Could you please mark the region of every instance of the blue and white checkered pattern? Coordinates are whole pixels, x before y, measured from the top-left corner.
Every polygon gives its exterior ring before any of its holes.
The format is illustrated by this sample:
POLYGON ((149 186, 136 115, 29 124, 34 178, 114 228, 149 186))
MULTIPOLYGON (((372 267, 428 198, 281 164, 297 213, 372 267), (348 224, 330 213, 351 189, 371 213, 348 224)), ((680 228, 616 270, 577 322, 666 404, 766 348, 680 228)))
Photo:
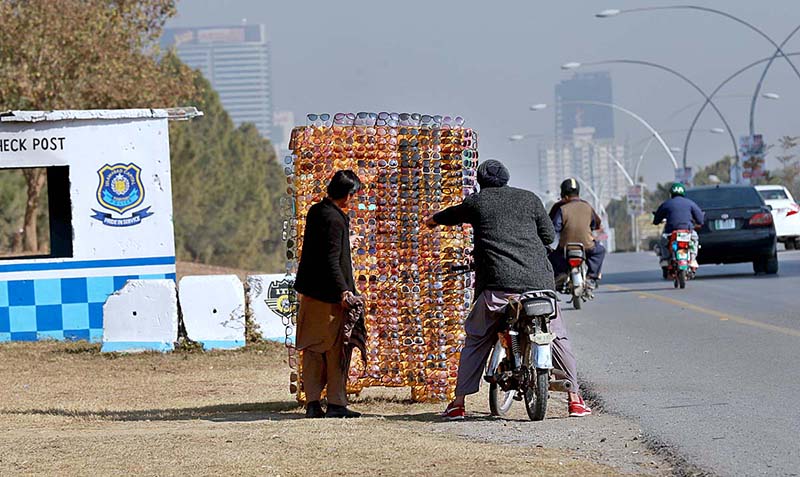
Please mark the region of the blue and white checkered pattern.
POLYGON ((97 342, 101 340, 103 328, 103 306, 108 296, 119 290, 131 279, 176 279, 175 273, 168 274, 111 276, 104 277, 62 278, 0 281, 0 341, 33 341, 47 339, 66 340, 86 340, 97 342))

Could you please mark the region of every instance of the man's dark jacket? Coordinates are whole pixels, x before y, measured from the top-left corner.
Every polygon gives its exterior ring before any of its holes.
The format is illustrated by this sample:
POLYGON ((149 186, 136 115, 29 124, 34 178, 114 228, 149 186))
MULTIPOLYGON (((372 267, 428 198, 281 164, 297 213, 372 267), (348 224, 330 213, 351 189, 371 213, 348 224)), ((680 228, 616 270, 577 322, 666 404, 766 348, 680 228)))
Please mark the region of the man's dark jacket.
POLYGON ((460 204, 437 213, 433 218, 436 223, 444 225, 472 224, 475 242, 474 253, 476 272, 476 295, 488 289, 518 293, 539 289, 554 289, 553 270, 547 256, 546 244, 552 243, 556 239, 553 225, 540 199, 532 192, 508 186, 482 188, 480 192, 469 196, 460 204))
POLYGON ((675 230, 693 230, 695 225, 702 225, 704 221, 704 214, 697 204, 691 200, 682 196, 676 196, 662 203, 654 215, 654 225, 660 225, 662 221, 667 220, 664 229, 664 233, 670 233, 675 230))
POLYGON ((355 292, 349 237, 349 217, 331 201, 326 198, 311 207, 308 211, 300 261, 294 287, 299 293, 327 303, 340 303, 343 291, 355 292))

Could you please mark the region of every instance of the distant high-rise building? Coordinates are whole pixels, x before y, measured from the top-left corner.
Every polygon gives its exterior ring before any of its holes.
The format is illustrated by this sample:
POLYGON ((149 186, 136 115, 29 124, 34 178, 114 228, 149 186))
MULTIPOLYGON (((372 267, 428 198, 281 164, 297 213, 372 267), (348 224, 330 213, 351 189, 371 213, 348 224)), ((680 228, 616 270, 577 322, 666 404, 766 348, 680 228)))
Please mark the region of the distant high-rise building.
POLYGON ((593 127, 574 128, 569 142, 560 141, 540 146, 539 155, 539 189, 548 193, 548 200, 557 200, 560 192, 560 182, 569 177, 576 177, 582 181, 584 192, 581 196, 594 204, 594 198, 586 186, 590 187, 605 205, 610 199, 622 197, 627 191, 627 182, 622 171, 615 160, 628 170, 629 166, 625 147, 608 139, 595 139, 593 127))
POLYGON ((591 72, 589 73, 575 73, 572 78, 560 82, 555 88, 555 117, 556 139, 562 141, 570 141, 574 130, 591 126, 595 130, 594 139, 614 139, 613 109, 605 106, 574 103, 570 101, 594 101, 608 103, 612 103, 612 84, 610 74, 606 72, 591 72))
POLYGON ((293 111, 285 111, 275 111, 273 115, 273 131, 272 135, 273 143, 280 160, 284 156, 290 154, 289 145, 292 130, 295 126, 295 119, 293 111))
POLYGON ((222 104, 237 126, 245 122, 253 123, 263 137, 268 138, 272 135, 273 110, 271 85, 270 46, 266 38, 264 25, 248 25, 244 26, 223 26, 188 28, 169 28, 165 30, 161 39, 162 48, 176 48, 179 58, 192 68, 197 69, 210 81, 213 88, 219 93, 222 104))

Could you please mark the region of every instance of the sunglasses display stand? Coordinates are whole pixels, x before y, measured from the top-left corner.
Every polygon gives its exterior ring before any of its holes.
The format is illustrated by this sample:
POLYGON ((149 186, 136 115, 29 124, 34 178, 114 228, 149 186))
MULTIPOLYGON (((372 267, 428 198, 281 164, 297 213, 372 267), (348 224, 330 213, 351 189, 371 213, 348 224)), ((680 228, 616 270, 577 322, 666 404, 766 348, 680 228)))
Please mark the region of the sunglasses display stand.
MULTIPOLYGON (((350 228, 356 244, 353 250, 353 266, 358 292, 366 301, 367 355, 366 369, 357 356, 352 359, 347 392, 356 393, 369 386, 410 387, 414 401, 441 401, 453 398, 460 350, 464 339, 463 324, 472 302, 472 276, 460 271, 471 252, 471 230, 468 226, 427 228, 423 221, 435 212, 459 203, 476 188, 477 133, 463 126, 463 119, 456 117, 398 113, 309 114, 307 126, 294 128, 289 147, 293 153, 284 163, 288 186, 282 209, 285 216, 283 236, 287 243, 287 273, 294 273, 302 246, 305 218, 309 208, 324 198, 327 184, 337 170, 352 169, 365 185, 349 203, 350 228)), ((290 348, 290 364, 297 372, 292 373, 292 380, 298 379, 302 359, 290 348)), ((301 381, 290 386, 301 402, 305 400, 301 381)))

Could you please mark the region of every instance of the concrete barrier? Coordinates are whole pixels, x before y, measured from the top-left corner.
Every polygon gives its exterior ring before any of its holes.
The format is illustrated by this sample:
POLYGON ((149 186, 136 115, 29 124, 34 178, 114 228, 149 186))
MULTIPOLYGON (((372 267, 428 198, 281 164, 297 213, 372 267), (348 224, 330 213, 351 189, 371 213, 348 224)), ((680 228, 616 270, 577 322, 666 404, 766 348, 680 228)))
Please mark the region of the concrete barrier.
POLYGON ((271 274, 267 275, 252 275, 247 277, 248 291, 248 304, 252 320, 257 328, 257 332, 262 339, 283 342, 287 339, 287 324, 289 325, 288 336, 290 342, 294 343, 295 328, 291 321, 291 300, 290 295, 294 282, 294 276, 281 274, 271 274))
POLYGON ((186 276, 181 279, 179 285, 179 296, 185 328, 189 339, 201 343, 204 349, 231 349, 245 346, 245 301, 243 285, 236 275, 209 275, 207 276, 186 276))
POLYGON ((166 279, 150 279, 146 280, 130 280, 118 291, 110 295, 103 306, 103 323, 102 352, 111 352, 172 351, 177 338, 178 328, 178 311, 175 281, 166 279))

